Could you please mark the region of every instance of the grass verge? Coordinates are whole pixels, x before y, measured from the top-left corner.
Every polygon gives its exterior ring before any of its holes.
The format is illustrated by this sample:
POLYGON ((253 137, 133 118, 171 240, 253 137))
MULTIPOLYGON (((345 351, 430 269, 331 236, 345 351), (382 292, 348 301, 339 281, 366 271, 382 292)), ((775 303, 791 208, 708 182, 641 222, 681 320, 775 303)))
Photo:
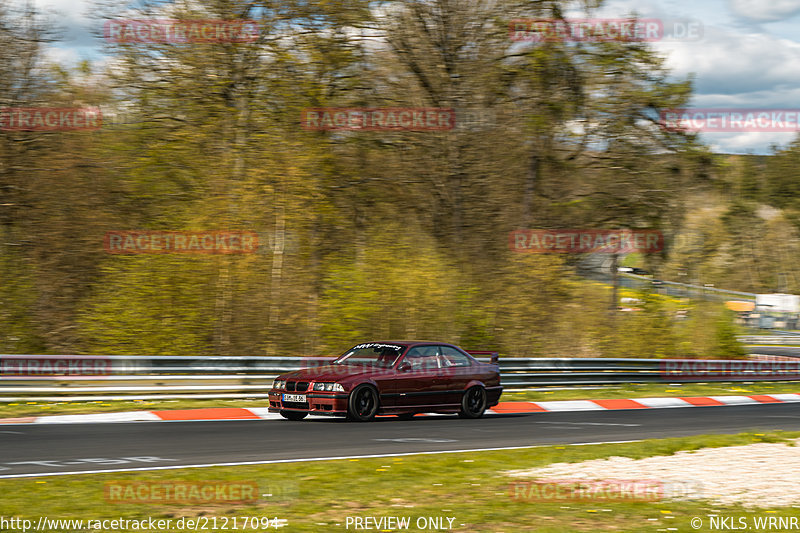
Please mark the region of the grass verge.
MULTIPOLYGON (((729 516, 800 516, 799 508, 747 509, 737 506, 719 506, 705 501, 532 503, 510 499, 508 470, 543 466, 555 462, 574 462, 613 456, 640 458, 708 447, 744 445, 759 442, 779 442, 800 436, 800 432, 772 432, 662 439, 630 443, 583 446, 553 446, 505 451, 404 456, 400 457, 164 471, 0 480, 0 517, 21 517, 37 523, 40 516, 56 519, 172 519, 170 531, 191 530, 173 527, 179 518, 205 519, 209 531, 215 518, 219 528, 225 519, 229 530, 237 517, 240 530, 244 516, 286 519, 283 532, 345 532, 348 517, 409 517, 411 526, 408 531, 433 530, 416 527, 418 520, 430 517, 454 517, 450 532, 510 532, 671 531, 711 531, 707 528, 691 529, 690 519, 701 516, 707 526, 709 514, 729 516), (205 480, 258 483, 261 495, 258 502, 245 504, 217 503, 189 504, 141 503, 112 503, 103 496, 109 482, 201 482, 205 480)), ((137 530, 118 526, 117 531, 137 530)))

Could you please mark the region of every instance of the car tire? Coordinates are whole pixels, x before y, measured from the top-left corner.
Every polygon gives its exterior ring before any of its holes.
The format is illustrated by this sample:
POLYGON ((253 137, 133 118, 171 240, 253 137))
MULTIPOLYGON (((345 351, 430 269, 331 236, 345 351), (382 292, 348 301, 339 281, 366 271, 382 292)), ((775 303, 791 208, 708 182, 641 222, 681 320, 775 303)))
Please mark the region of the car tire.
POLYGON ((462 398, 461 407, 458 416, 462 418, 475 419, 482 417, 487 407, 487 397, 485 389, 480 386, 474 386, 466 390, 462 398))
POLYGON ((378 410, 378 395, 376 389, 369 385, 364 384, 357 387, 349 394, 347 416, 349 420, 362 422, 371 421, 375 416, 378 410))
POLYGON ((285 418, 292 421, 298 421, 303 419, 309 414, 305 412, 289 411, 280 411, 280 415, 285 418))
POLYGON ((396 415, 398 419, 403 420, 411 420, 415 417, 415 413, 402 413, 396 415))

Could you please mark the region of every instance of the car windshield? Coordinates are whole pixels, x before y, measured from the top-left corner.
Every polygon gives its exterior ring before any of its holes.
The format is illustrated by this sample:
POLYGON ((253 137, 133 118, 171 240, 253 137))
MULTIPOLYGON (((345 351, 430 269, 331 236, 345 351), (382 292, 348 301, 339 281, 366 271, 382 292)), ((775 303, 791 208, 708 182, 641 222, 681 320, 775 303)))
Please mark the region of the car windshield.
POLYGON ((367 343, 358 345, 352 348, 334 362, 334 364, 355 364, 375 366, 387 368, 392 366, 403 351, 404 346, 400 345, 377 343, 367 343))

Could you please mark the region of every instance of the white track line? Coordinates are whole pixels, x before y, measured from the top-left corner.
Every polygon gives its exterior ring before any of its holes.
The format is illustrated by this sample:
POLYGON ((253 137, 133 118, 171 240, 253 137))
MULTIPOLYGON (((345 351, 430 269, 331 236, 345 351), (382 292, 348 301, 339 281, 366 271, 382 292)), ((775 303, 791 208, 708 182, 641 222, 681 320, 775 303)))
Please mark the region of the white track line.
POLYGON ((162 421, 162 419, 150 411, 132 411, 130 412, 102 413, 96 414, 66 415, 57 415, 41 417, 37 418, 34 422, 36 424, 60 424, 83 423, 114 422, 162 421))
POLYGON ((352 459, 362 459, 425 455, 432 455, 454 453, 465 453, 495 451, 529 449, 543 448, 555 446, 583 446, 642 442, 643 438, 634 440, 607 441, 561 444, 557 443, 542 445, 468 449, 409 452, 345 456, 324 457, 289 459, 254 461, 213 463, 202 464, 166 466, 119 469, 112 469, 66 472, 51 472, 27 474, 18 474, 0 475, 0 479, 40 477, 110 473, 169 470, 192 468, 202 468, 236 466, 246 466, 303 462, 313 462, 352 459))

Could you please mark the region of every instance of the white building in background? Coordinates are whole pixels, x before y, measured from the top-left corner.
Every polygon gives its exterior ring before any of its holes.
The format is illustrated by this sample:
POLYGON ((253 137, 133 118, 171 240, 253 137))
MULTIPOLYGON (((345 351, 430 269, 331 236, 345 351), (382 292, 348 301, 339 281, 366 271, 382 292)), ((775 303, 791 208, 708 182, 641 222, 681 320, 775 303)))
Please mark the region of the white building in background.
POLYGON ((756 311, 760 312, 783 313, 800 313, 800 295, 774 293, 776 294, 756 294, 756 311))

